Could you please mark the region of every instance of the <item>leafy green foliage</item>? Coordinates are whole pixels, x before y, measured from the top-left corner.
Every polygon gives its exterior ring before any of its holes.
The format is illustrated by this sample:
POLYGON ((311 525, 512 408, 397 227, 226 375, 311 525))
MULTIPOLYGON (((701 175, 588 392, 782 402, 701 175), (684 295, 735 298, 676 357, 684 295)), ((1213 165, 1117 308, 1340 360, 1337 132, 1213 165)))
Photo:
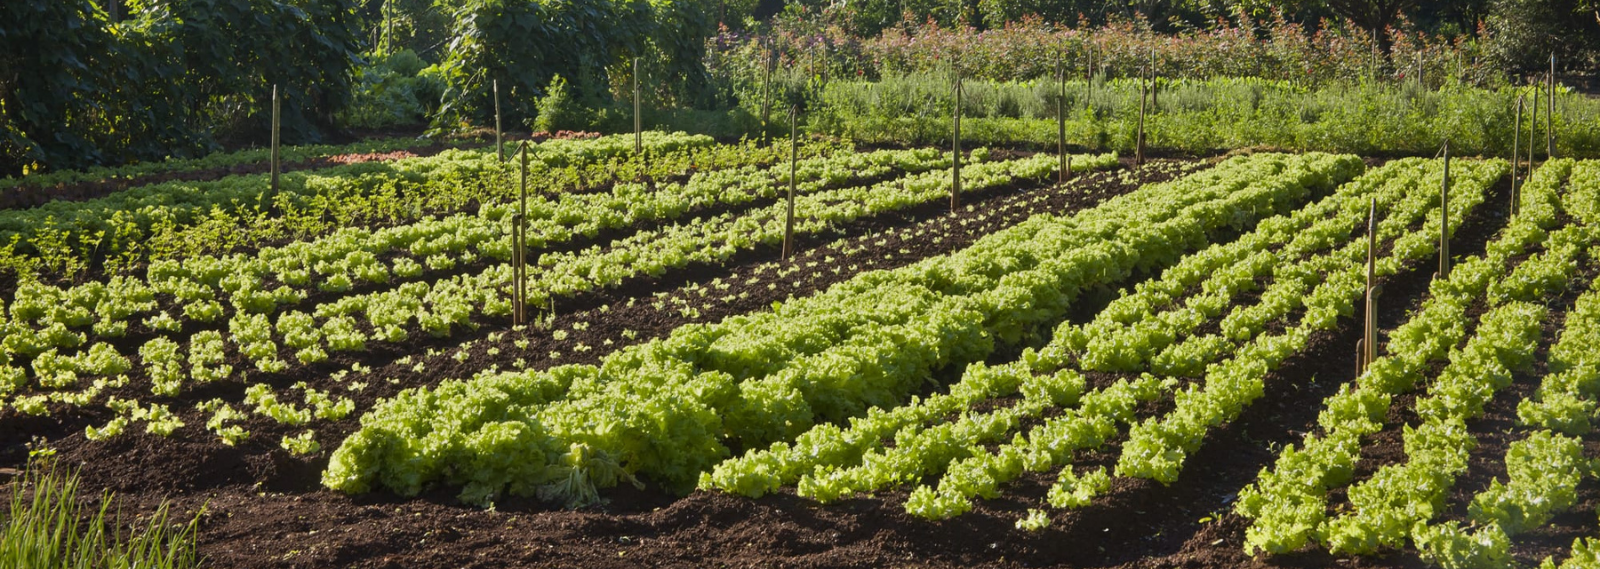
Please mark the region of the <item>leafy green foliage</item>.
POLYGON ((246 127, 259 134, 270 117, 271 85, 280 85, 286 141, 315 140, 350 95, 350 70, 357 57, 359 38, 353 22, 354 0, 154 0, 130 3, 135 18, 113 25, 95 3, 84 0, 7 2, 0 21, 0 103, 6 122, 0 141, 9 151, 0 156, 0 173, 13 174, 42 167, 65 168, 197 155, 213 147, 213 134, 238 135, 246 127))
POLYGON ((337 114, 339 124, 348 127, 376 129, 398 126, 425 125, 439 106, 445 86, 434 70, 425 66, 425 62, 412 51, 406 50, 395 53, 370 55, 366 63, 357 69, 350 105, 337 114))

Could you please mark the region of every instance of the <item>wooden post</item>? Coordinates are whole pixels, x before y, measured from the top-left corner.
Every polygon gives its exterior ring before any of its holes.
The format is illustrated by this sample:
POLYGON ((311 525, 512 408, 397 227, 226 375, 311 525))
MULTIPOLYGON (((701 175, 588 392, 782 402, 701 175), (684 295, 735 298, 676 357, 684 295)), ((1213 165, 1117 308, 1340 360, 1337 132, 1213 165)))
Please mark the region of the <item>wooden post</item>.
POLYGON ((280 167, 280 114, 281 106, 277 85, 274 85, 272 95, 272 117, 270 137, 271 141, 270 162, 270 191, 275 192, 279 189, 280 167))
POLYGON ((1058 53, 1057 69, 1057 77, 1058 95, 1056 109, 1058 117, 1058 152, 1060 163, 1060 171, 1058 177, 1058 182, 1065 182, 1069 174, 1070 169, 1065 146, 1065 107, 1064 103, 1066 78, 1062 53, 1058 53))
POLYGON ((766 64, 764 68, 763 91, 762 114, 762 136, 764 142, 767 139, 769 126, 771 99, 771 77, 775 63, 776 55, 771 46, 769 37, 768 44, 768 48, 766 56, 766 64))
POLYGON ((1091 43, 1086 50, 1087 65, 1086 72, 1086 88, 1085 109, 1093 111, 1093 101, 1094 87, 1093 82, 1094 78, 1095 56, 1094 47, 1091 43))
POLYGON ((950 201, 953 214, 959 206, 959 197, 961 186, 960 174, 961 160, 960 129, 962 97, 962 85, 961 76, 959 70, 955 74, 953 121, 952 144, 953 153, 952 172, 952 185, 950 201))
POLYGON ((1147 94, 1149 89, 1148 79, 1141 85, 1139 114, 1138 123, 1138 129, 1136 137, 1136 147, 1135 166, 1143 166, 1145 159, 1145 125, 1147 94))
POLYGON ((500 162, 504 162, 505 158, 503 150, 502 121, 500 98, 498 92, 498 79, 492 81, 495 113, 495 132, 497 155, 500 162))
POLYGON ((1450 160, 1448 140, 1444 143, 1443 154, 1443 180, 1441 190, 1441 226, 1439 271, 1438 278, 1443 279, 1448 277, 1450 268, 1449 225, 1449 210, 1448 193, 1450 186, 1450 160))
POLYGON ((1157 78, 1156 55, 1156 50, 1153 45, 1150 51, 1148 69, 1149 67, 1150 95, 1150 106, 1152 113, 1158 109, 1158 90, 1155 79, 1157 78))
POLYGON ((526 311, 527 297, 526 282, 527 278, 526 259, 526 236, 527 168, 528 162, 527 145, 525 141, 519 148, 521 169, 521 181, 519 191, 518 211, 513 220, 514 245, 513 249, 514 311, 514 323, 519 326, 527 324, 526 311))
POLYGON ((791 163, 785 222, 785 228, 782 255, 784 259, 788 259, 794 252, 793 241, 793 231, 797 178, 797 117, 798 107, 791 105, 790 116, 791 163))
POLYGON ((1515 119, 1513 133, 1513 148, 1511 165, 1512 169, 1512 180, 1510 214, 1515 216, 1518 204, 1517 194, 1518 174, 1521 165, 1520 144, 1520 126, 1524 102, 1524 95, 1520 93, 1516 103, 1515 119))
POLYGON ((641 102, 639 78, 639 61, 636 56, 633 60, 633 106, 635 137, 635 150, 636 154, 642 153, 642 132, 641 109, 641 102))
POLYGON ((1366 290, 1366 310, 1363 339, 1365 351, 1363 358, 1362 371, 1375 360, 1376 352, 1375 324, 1376 320, 1375 302, 1376 298, 1375 279, 1376 241, 1376 197, 1370 199, 1368 231, 1367 281, 1366 290))
POLYGON ((1550 59, 1550 70, 1547 83, 1548 104, 1546 108, 1547 126, 1547 159, 1554 159, 1554 145, 1555 139, 1553 127, 1553 121, 1555 97, 1555 56, 1553 52, 1550 59))
POLYGON ((1532 170, 1534 165, 1535 155, 1535 147, 1536 133, 1538 121, 1539 103, 1541 102, 1540 89, 1536 82, 1534 89, 1533 96, 1531 101, 1530 120, 1530 126, 1528 154, 1528 177, 1531 177, 1532 170))
POLYGON ((111 23, 117 23, 119 20, 119 10, 117 4, 118 0, 108 0, 108 5, 109 19, 111 23))

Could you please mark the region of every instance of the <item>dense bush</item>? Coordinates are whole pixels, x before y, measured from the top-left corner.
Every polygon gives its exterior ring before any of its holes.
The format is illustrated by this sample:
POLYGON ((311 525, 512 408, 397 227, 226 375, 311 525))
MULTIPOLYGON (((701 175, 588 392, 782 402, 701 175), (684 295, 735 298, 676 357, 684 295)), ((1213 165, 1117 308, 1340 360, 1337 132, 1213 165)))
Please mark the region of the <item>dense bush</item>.
POLYGON ((341 126, 372 129, 398 126, 425 125, 438 107, 444 88, 442 81, 418 55, 408 49, 389 55, 374 55, 369 58, 369 64, 358 69, 351 104, 337 116, 341 126))

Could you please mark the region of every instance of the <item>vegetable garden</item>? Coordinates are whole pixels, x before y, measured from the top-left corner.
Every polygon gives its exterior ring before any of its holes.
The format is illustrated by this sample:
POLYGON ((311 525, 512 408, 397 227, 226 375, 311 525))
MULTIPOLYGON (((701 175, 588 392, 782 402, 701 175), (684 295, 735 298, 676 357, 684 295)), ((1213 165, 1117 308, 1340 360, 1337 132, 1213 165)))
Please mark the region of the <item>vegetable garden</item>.
POLYGON ((401 141, 289 151, 303 166, 280 174, 215 171, 261 158, 248 154, 125 170, 54 174, 32 190, 122 179, 121 185, 0 212, 0 270, 6 274, 0 346, 0 457, 19 468, 70 467, 82 489, 111 491, 136 516, 191 524, 151 539, 194 540, 200 560, 221 566, 777 565, 816 566, 1280 566, 1595 567, 1600 372, 1591 341, 1600 330, 1600 274, 1590 253, 1600 236, 1600 162, 1262 152, 1151 160, 1013 149, 868 148, 819 136, 791 143, 719 142, 704 135, 653 133, 546 140, 509 154, 475 143, 413 151, 401 141), (378 151, 365 160, 316 162, 346 151, 378 151))

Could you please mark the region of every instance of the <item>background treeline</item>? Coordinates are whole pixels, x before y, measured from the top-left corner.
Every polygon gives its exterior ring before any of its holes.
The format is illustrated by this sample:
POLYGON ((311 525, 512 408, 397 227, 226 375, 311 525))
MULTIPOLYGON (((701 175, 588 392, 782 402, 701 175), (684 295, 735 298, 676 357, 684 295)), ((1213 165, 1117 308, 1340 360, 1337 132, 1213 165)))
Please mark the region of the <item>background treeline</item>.
POLYGON ((759 118, 793 103, 806 113, 821 110, 812 125, 840 125, 844 106, 837 89, 825 100, 828 84, 941 76, 957 69, 968 78, 1025 83, 1052 74, 1059 58, 1073 77, 1108 80, 1139 75, 1151 65, 1166 80, 1255 77, 1311 88, 1365 82, 1411 89, 1452 85, 1498 89, 1522 83, 1557 55, 1563 79, 1576 79, 1600 58, 1600 8, 1591 0, 854 0, 66 0, 13 0, 0 5, 0 175, 201 155, 227 144, 254 143, 264 139, 272 84, 280 87, 286 143, 316 142, 342 132, 400 128, 451 132, 493 125, 492 85, 498 81, 506 129, 622 131, 631 127, 631 95, 636 57, 649 125, 736 136, 764 128, 759 118))

